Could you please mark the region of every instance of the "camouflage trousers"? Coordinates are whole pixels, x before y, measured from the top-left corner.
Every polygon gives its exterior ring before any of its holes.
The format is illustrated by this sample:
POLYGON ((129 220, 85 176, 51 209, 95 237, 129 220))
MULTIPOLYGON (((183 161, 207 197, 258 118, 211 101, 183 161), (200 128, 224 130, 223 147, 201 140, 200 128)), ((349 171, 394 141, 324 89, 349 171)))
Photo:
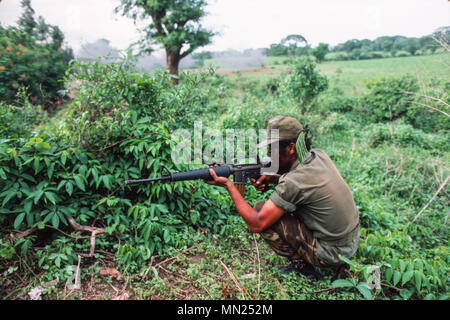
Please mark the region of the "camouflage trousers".
MULTIPOLYGON (((316 267, 323 267, 326 265, 316 256, 316 239, 308 228, 295 216, 289 213, 285 213, 274 225, 260 233, 261 237, 265 240, 273 251, 279 255, 292 259, 302 259, 316 267)), ((254 208, 258 211, 260 211, 265 202, 260 201, 255 204, 254 208)))

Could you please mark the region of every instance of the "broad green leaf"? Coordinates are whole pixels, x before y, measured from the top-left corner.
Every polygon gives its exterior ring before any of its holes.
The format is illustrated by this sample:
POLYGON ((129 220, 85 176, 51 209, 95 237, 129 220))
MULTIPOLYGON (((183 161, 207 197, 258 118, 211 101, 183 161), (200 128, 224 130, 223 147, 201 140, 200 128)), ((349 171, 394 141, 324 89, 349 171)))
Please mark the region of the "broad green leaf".
POLYGON ((73 184, 69 181, 68 181, 65 186, 66 190, 66 191, 69 195, 70 196, 72 195, 73 191, 73 184))
POLYGON ((362 294, 364 298, 368 300, 372 300, 372 294, 367 284, 363 282, 360 282, 357 286, 358 291, 362 294))
POLYGON ((341 255, 339 255, 339 259, 343 261, 351 266, 355 267, 355 263, 352 262, 352 261, 345 257, 341 255))
POLYGON ((14 228, 17 229, 18 229, 21 224, 23 221, 25 217, 25 212, 21 213, 16 217, 16 218, 14 222, 14 228))
POLYGON ((77 175, 75 175, 74 178, 75 181, 77 186, 79 186, 77 187, 83 191, 85 191, 85 188, 84 183, 81 177, 77 175))
POLYGON ((407 265, 407 262, 403 260, 401 260, 400 263, 400 271, 402 274, 405 270, 407 265))
POLYGON ((400 272, 397 270, 394 271, 393 283, 394 287, 400 280, 402 275, 401 272, 400 272))
POLYGON ((415 272, 414 270, 414 279, 416 288, 418 292, 420 291, 422 283, 422 278, 424 278, 424 276, 422 272, 416 270, 415 272))
POLYGON ((32 227, 32 226, 34 222, 34 214, 26 214, 26 218, 28 227, 32 227))
POLYGON ((48 169, 47 172, 49 180, 50 179, 52 178, 54 170, 55 164, 56 163, 52 163, 48 169))
POLYGON ((56 205, 56 195, 52 192, 47 192, 49 191, 45 192, 45 194, 46 198, 52 202, 52 203, 56 205))
POLYGON ((23 173, 22 172, 21 177, 26 179, 34 183, 36 183, 36 182, 35 178, 29 175, 30 174, 23 173))
POLYGON ((51 218, 52 222, 52 225, 56 228, 60 227, 59 226, 59 218, 57 214, 55 213, 54 212, 52 219, 51 218))
POLYGON ((168 230, 166 229, 164 232, 163 237, 165 242, 168 242, 169 238, 170 235, 168 230))
POLYGON ((67 158, 67 154, 65 150, 63 153, 62 151, 61 157, 61 161, 63 165, 65 165, 67 158))
POLYGON ((158 206, 160 212, 164 213, 168 213, 168 209, 166 205, 160 204, 158 206))
POLYGON ((0 178, 3 178, 1 179, 6 180, 7 178, 7 177, 3 169, 1 167, 0 170, 0 178))
POLYGON ((391 281, 394 271, 392 268, 388 268, 386 271, 385 276, 386 276, 386 280, 389 282, 391 281))
POLYGON ((50 165, 50 159, 47 157, 46 157, 43 159, 47 167, 51 166, 50 165))
POLYGON ((145 242, 147 242, 150 236, 151 232, 151 222, 148 222, 145 228, 144 229, 144 238, 145 242))
POLYGON ((32 201, 30 200, 28 201, 26 201, 24 205, 24 207, 25 213, 29 214, 31 210, 32 206, 32 201))
POLYGON ((59 269, 60 267, 61 260, 60 256, 57 256, 55 260, 55 264, 59 269))
POLYGON ((61 180, 57 187, 58 192, 67 182, 67 180, 61 180))
POLYGON ((399 294, 400 294, 400 295, 404 300, 408 300, 412 295, 414 293, 414 289, 409 289, 411 290, 406 289, 402 289, 399 294))
POLYGON ((407 272, 403 273, 402 278, 402 285, 403 285, 409 281, 412 277, 413 275, 413 271, 405 271, 407 272))
POLYGON ((15 189, 11 190, 7 193, 7 194, 2 203, 2 207, 4 207, 7 202, 14 196, 18 193, 16 191, 15 189))
POLYGON ((86 165, 81 165, 78 171, 79 171, 79 172, 82 176, 86 176, 86 173, 87 169, 86 165))
POLYGON ((44 193, 45 192, 41 190, 37 190, 39 191, 36 191, 34 198, 34 204, 37 204, 40 199, 44 193))
POLYGON ((337 279, 339 280, 335 280, 331 285, 331 287, 337 288, 348 287, 352 287, 354 286, 352 282, 348 280, 344 279, 337 279))
POLYGON ((424 267, 423 262, 421 259, 417 259, 415 263, 415 269, 421 272, 423 272, 424 267))
POLYGON ((37 157, 35 158, 34 159, 34 165, 35 175, 37 175, 37 174, 40 170, 39 171, 40 167, 40 161, 38 157, 37 157))
POLYGON ((435 300, 435 295, 432 293, 427 294, 424 298, 424 300, 435 300))
POLYGON ((110 180, 109 176, 107 175, 104 176, 103 175, 101 179, 103 180, 104 184, 107 189, 111 189, 110 180))

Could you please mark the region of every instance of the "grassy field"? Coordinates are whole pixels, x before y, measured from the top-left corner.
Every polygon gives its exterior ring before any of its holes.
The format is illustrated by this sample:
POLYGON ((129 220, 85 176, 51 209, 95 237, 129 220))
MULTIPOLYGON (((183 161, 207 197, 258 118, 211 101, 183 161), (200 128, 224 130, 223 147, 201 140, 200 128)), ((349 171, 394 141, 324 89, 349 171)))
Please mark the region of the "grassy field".
MULTIPOLYGON (((450 65, 450 53, 446 53, 434 55, 364 60, 340 61, 328 61, 318 64, 318 70, 323 74, 327 76, 331 84, 341 88, 348 95, 356 96, 365 91, 365 81, 376 78, 383 77, 410 75, 417 77, 423 86, 427 86, 432 80, 448 80, 449 76, 448 72, 450 65)), ((224 69, 219 68, 218 72, 224 74, 241 74, 245 77, 256 80, 266 80, 288 71, 289 66, 281 64, 285 61, 289 61, 289 57, 268 57, 266 61, 266 69, 260 68, 231 73, 224 69)))
POLYGON ((388 77, 393 76, 411 75, 417 77, 425 87, 433 79, 449 80, 448 70, 450 66, 450 53, 446 54, 396 58, 392 58, 352 61, 341 61, 325 62, 317 66, 320 72, 328 77, 331 81, 336 83, 339 87, 343 88, 346 94, 358 95, 365 90, 364 82, 369 79, 372 79, 384 76, 388 77))

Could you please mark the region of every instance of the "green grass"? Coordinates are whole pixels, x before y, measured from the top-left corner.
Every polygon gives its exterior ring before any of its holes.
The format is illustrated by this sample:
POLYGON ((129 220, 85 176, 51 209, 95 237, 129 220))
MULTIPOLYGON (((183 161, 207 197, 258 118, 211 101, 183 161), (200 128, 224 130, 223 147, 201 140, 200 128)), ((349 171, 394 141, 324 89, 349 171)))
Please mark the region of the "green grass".
MULTIPOLYGON (((318 64, 318 70, 323 74, 327 76, 331 83, 344 90, 345 94, 355 96, 360 94, 365 91, 365 81, 368 80, 381 77, 397 77, 409 74, 418 78, 421 83, 425 86, 433 80, 449 81, 450 53, 443 53, 434 55, 378 59, 342 61, 329 61, 318 64)), ((281 64, 290 57, 267 57, 267 67, 274 67, 281 72, 287 69, 288 66, 281 64)), ((265 79, 266 75, 262 73, 260 77, 265 79)))
POLYGON ((358 95, 365 90, 364 82, 367 80, 382 77, 396 77, 409 74, 418 78, 425 86, 432 80, 440 80, 449 81, 450 53, 436 55, 392 58, 351 61, 339 61, 325 62, 318 65, 318 70, 323 74, 327 76, 331 82, 335 82, 338 86, 342 88, 346 94, 354 95, 358 95))

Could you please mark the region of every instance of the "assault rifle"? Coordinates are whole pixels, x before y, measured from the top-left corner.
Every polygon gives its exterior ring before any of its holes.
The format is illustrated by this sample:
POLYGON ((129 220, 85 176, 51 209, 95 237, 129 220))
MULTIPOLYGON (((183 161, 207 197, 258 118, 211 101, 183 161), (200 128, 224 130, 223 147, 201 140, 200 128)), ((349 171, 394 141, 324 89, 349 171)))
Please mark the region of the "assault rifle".
MULTIPOLYGON (((163 181, 164 182, 172 182, 201 179, 210 180, 212 179, 208 169, 213 169, 217 176, 226 177, 233 175, 233 182, 243 196, 245 192, 245 186, 249 179, 252 178, 258 179, 262 173, 262 169, 270 167, 270 162, 266 163, 260 163, 259 160, 257 164, 245 164, 225 165, 180 172, 168 172, 167 174, 163 174, 161 177, 135 180, 127 180, 123 183, 130 185, 151 182, 163 181)), ((163 169, 167 169, 164 166, 163 169)))

